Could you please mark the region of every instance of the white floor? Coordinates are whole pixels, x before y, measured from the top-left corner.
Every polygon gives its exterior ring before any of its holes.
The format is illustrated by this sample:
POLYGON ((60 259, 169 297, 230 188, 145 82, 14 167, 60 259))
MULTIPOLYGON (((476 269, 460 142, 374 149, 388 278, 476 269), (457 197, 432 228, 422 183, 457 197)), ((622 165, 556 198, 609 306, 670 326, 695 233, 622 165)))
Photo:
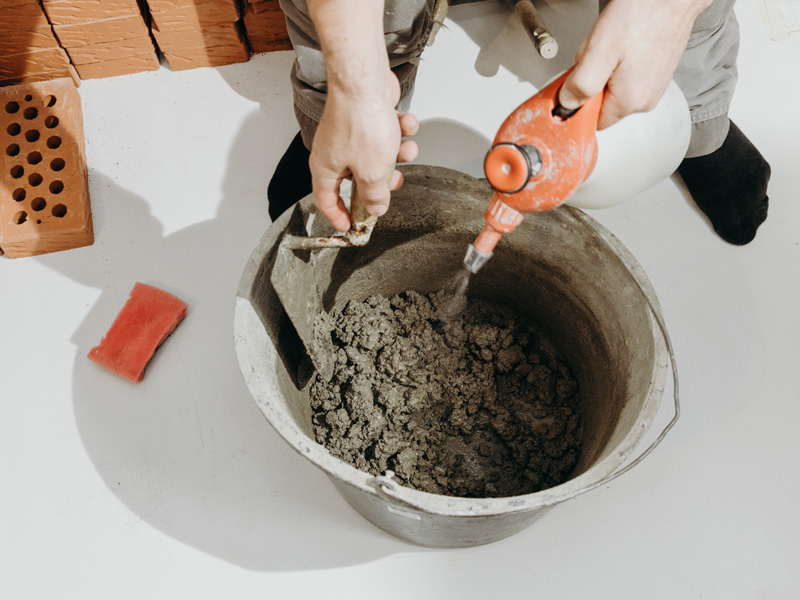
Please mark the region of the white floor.
MULTIPOLYGON (((0 337, 2 341, 0 431, 0 597, 11 599, 90 598, 389 598, 792 599, 800 597, 800 471, 798 467, 800 292, 800 117, 794 107, 799 92, 800 34, 770 42, 756 0, 740 0, 737 11, 743 28, 739 86, 731 114, 772 164, 770 216, 753 243, 740 249, 721 242, 671 180, 614 209, 592 213, 624 242, 643 265, 659 294, 680 365, 683 412, 677 427, 645 462, 610 484, 560 506, 530 528, 502 542, 469 550, 433 551, 399 542, 369 524, 349 507, 322 474, 294 452, 275 434, 250 398, 237 366, 232 339, 233 300, 244 264, 268 224, 265 189, 273 168, 296 130, 287 79, 292 53, 262 55, 243 65, 178 73, 168 71, 90 82, 81 86, 97 241, 92 247, 35 258, 0 261, 0 337), (136 280, 159 285, 189 301, 190 314, 153 359, 143 383, 134 386, 97 368, 84 355, 101 339, 136 280)), ((561 43, 561 55, 549 64, 537 57, 503 5, 493 2, 453 8, 447 26, 424 56, 414 108, 422 122, 420 162, 447 165, 477 175, 490 138, 506 114, 554 73, 566 67, 592 20, 592 4, 549 0, 545 14, 561 43)), ((657 427, 669 418, 670 397, 666 395, 657 427)))

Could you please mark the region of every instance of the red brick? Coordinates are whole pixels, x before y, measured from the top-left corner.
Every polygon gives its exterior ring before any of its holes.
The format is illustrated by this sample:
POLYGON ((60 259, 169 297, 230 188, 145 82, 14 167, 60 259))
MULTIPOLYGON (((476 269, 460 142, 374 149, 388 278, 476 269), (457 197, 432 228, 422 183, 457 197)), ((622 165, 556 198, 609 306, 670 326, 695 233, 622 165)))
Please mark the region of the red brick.
POLYGON ((75 65, 81 65, 118 59, 134 55, 151 54, 155 57, 155 47, 150 37, 148 36, 89 45, 68 49, 68 53, 71 60, 75 65))
POLYGON ((132 16, 141 16, 141 10, 137 0, 69 0, 56 2, 45 0, 44 5, 45 11, 52 25, 66 25, 96 21, 108 18, 132 16))
POLYGON ((153 34, 162 52, 173 52, 183 49, 192 48, 222 46, 243 44, 243 37, 238 23, 223 23, 204 27, 199 29, 193 29, 161 32, 153 29, 153 34))
POLYGON ((183 7, 174 8, 162 11, 150 10, 153 21, 153 28, 163 32, 202 28, 204 26, 222 23, 232 23, 238 21, 240 17, 237 5, 232 2, 205 2, 183 7))
POLYGON ((289 38, 277 38, 273 36, 258 36, 248 35, 248 42, 251 50, 254 54, 279 51, 291 50, 293 47, 289 38))
POLYGON ((2 151, 0 159, 0 246, 9 258, 30 256, 93 244, 93 231, 88 189, 88 177, 84 148, 83 125, 80 98, 72 79, 59 79, 52 81, 0 88, 0 136, 2 151))
POLYGON ((171 70, 178 71, 202 67, 215 67, 249 61, 250 53, 244 44, 237 46, 221 46, 205 48, 184 49, 173 53, 164 53, 171 70))
POLYGON ((254 53, 291 49, 291 43, 288 34, 284 13, 278 10, 273 10, 261 12, 253 12, 251 3, 246 6, 243 19, 247 38, 251 48, 254 53))
POLYGON ((10 6, 0 5, 0 33, 10 31, 40 28, 48 25, 47 18, 39 4, 22 4, 24 5, 10 6))
POLYGON ((0 54, 16 54, 25 52, 43 50, 57 48, 59 45, 54 33, 49 25, 48 26, 25 30, 19 30, 0 33, 0 54))
POLYGON ((105 19, 93 22, 68 25, 58 25, 53 27, 62 45, 67 49, 77 47, 139 37, 146 37, 150 34, 142 15, 125 17, 105 19))
POLYGON ((219 4, 232 5, 237 2, 234 0, 148 0, 148 5, 151 12, 159 12, 172 9, 190 7, 206 3, 215 3, 219 4))
POLYGON ((60 71, 66 69, 70 61, 63 49, 59 48, 12 55, 0 54, 0 79, 9 79, 13 77, 23 77, 38 73, 50 71, 60 71))
POLYGON ((154 51, 150 53, 133 55, 110 60, 85 64, 76 64, 75 67, 81 79, 96 79, 156 70, 160 69, 160 64, 157 56, 154 51))
POLYGON ((0 86, 19 85, 29 83, 42 82, 64 78, 71 78, 76 86, 80 86, 80 79, 71 62, 65 69, 44 71, 25 76, 12 77, 0 80, 0 86))
POLYGON ((281 11, 279 4, 279 0, 245 0, 245 11, 257 13, 275 11, 281 11))
POLYGON ((32 4, 38 4, 40 0, 0 0, 0 8, 7 8, 32 4))

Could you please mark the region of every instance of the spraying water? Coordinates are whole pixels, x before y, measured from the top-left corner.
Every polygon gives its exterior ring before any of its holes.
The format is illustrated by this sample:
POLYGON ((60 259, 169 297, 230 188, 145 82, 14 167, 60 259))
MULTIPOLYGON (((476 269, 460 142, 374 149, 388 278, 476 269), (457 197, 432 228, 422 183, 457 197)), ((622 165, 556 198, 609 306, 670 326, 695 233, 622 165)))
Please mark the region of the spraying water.
POLYGON ((467 291, 469 284, 471 272, 465 268, 460 268, 446 284, 443 289, 445 297, 439 308, 439 313, 443 322, 447 323, 451 322, 466 310, 467 306, 467 291))
POLYGON ((440 314, 445 322, 450 322, 467 309, 467 291, 472 273, 477 273, 486 261, 491 257, 492 253, 485 254, 477 250, 474 245, 470 244, 463 262, 463 267, 456 272, 443 288, 446 298, 440 309, 440 314))

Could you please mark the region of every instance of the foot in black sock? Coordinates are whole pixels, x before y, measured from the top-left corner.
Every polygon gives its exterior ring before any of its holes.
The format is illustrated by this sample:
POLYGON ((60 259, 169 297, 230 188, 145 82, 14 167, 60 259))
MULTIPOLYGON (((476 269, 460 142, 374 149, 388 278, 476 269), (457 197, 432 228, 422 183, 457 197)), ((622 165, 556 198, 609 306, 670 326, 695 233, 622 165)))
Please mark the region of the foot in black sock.
POLYGON ((770 166, 758 151, 732 121, 724 144, 713 153, 703 156, 684 159, 678 170, 694 201, 711 222, 716 232, 725 240, 732 244, 743 245, 752 241, 760 224, 766 219, 768 207, 767 185, 770 175, 770 166))
POLYGON ((305 147, 299 132, 292 141, 277 166, 268 187, 268 209, 269 215, 273 222, 284 212, 312 191, 311 176, 309 165, 310 152, 305 147))

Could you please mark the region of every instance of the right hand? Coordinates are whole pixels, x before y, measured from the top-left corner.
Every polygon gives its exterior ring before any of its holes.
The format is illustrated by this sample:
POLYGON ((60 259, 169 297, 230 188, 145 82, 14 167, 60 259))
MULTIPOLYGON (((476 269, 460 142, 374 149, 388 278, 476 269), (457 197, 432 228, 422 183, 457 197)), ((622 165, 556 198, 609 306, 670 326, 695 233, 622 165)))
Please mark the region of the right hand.
POLYGON ((393 164, 412 161, 418 153, 417 143, 401 138, 416 134, 418 123, 414 115, 398 113, 395 108, 400 96, 400 87, 395 75, 387 69, 385 82, 367 82, 355 89, 340 89, 334 86, 329 88, 327 101, 314 139, 309 163, 312 176, 312 189, 316 205, 337 230, 346 231, 350 228, 350 216, 340 195, 340 186, 343 179, 351 176, 358 187, 360 197, 370 214, 381 217, 388 209, 391 191, 402 186, 402 175, 393 169, 393 164))
POLYGON ((608 127, 631 113, 650 111, 655 108, 670 82, 689 39, 695 19, 710 4, 711 0, 612 0, 600 14, 592 29, 578 51, 575 68, 568 76, 559 94, 559 101, 564 108, 576 109, 598 93, 606 90, 598 123, 598 130, 608 127))

